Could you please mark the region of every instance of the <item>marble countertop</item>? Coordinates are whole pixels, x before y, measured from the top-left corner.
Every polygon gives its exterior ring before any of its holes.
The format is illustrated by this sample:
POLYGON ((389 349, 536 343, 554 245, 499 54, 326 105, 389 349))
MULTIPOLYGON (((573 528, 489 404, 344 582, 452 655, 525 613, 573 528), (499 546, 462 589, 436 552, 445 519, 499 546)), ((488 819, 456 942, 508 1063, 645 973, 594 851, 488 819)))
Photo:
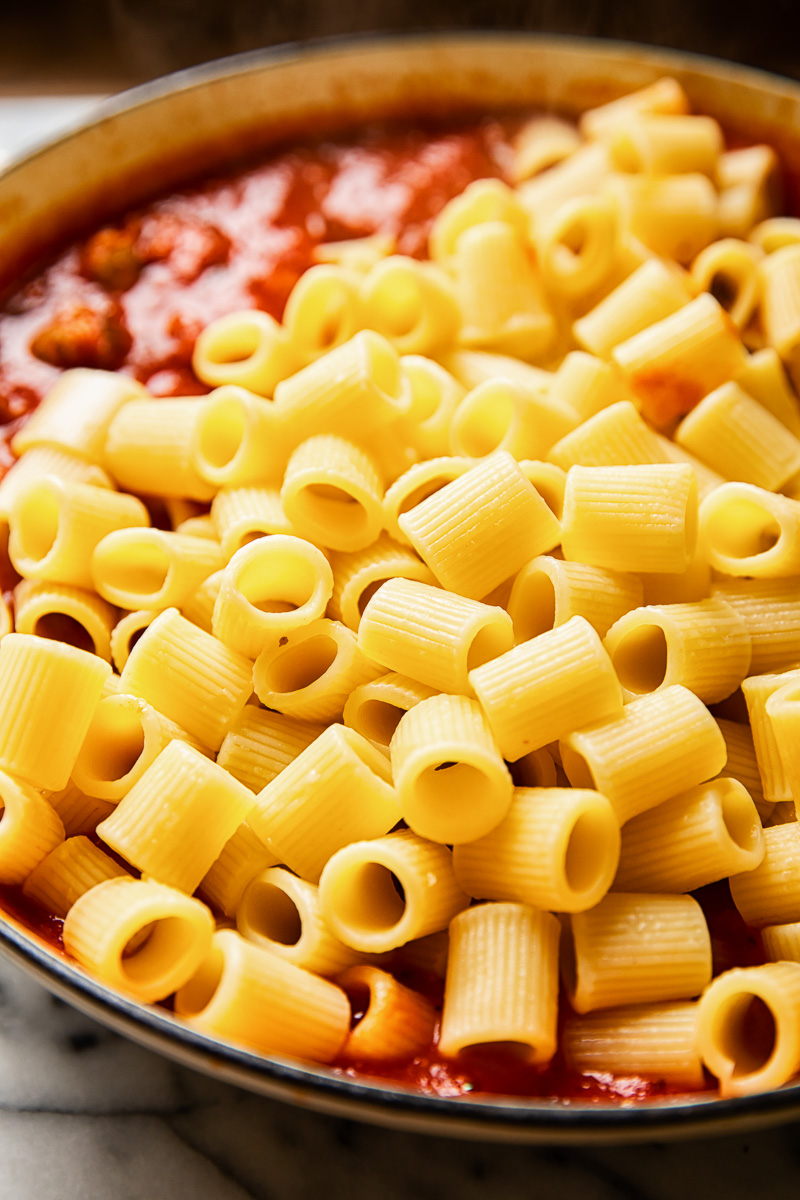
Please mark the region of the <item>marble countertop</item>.
MULTIPOLYGON (((257 1097, 178 1066, 111 1033, 48 994, 13 965, 0 961, 0 1200, 314 1200, 318 1197, 387 1200, 513 1200, 534 1195, 538 1200, 689 1200, 721 1193, 729 1200, 795 1200, 800 1192, 800 1123, 748 1135, 685 1142, 579 1148, 507 1147, 406 1134, 321 1115, 257 1097)), ((93 97, 0 98, 0 157, 86 115, 93 97)))

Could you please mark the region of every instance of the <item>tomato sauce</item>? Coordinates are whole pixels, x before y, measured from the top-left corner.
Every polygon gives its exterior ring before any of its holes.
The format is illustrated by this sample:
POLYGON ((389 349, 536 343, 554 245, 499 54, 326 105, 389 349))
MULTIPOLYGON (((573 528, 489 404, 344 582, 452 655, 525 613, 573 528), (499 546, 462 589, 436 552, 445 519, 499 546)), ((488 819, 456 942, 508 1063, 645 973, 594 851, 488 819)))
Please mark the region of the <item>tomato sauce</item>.
MULTIPOLYGON (((138 379, 157 396, 201 394, 208 390, 191 372, 191 354, 196 335, 209 321, 237 309, 258 308, 280 318, 288 295, 321 243, 381 233, 394 237, 397 252, 423 257, 432 218, 475 178, 506 175, 514 123, 490 118, 467 125, 375 127, 351 136, 283 150, 265 161, 237 169, 159 199, 70 246, 16 292, 0 314, 0 477, 13 461, 8 441, 64 368, 81 366, 120 370, 138 379)), ((390 1080, 427 1094, 449 1097, 489 1094, 555 1097, 594 1102, 636 1102, 678 1091, 664 1082, 571 1072, 559 1055, 545 1070, 484 1050, 461 1056, 457 1062, 440 1057, 434 1045, 428 1052, 406 1064, 343 1063, 334 1069, 346 1077, 390 1080)), ((716 971, 763 961, 759 937, 738 919, 725 883, 698 892, 711 929, 716 971)), ((32 905, 18 888, 0 887, 0 906, 63 954, 62 922, 32 905)), ((423 992, 441 1009, 442 980, 398 967, 398 978, 423 992)))

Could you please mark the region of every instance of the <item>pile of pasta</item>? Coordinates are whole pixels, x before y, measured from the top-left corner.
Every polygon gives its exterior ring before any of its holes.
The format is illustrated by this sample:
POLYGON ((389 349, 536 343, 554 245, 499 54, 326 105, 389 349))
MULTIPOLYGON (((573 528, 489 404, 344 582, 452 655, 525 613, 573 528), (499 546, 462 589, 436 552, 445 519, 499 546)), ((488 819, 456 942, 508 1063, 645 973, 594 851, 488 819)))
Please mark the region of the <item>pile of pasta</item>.
POLYGON ((10 561, 20 577, 0 640, 0 880, 61 919, 65 951, 93 976, 147 1003, 173 998, 175 1014, 199 1030, 267 1052, 325 1063, 407 1061, 430 1047, 438 1018, 431 1001, 394 977, 398 962, 446 975, 437 1049, 449 1058, 487 1044, 545 1066, 559 1049, 573 1071, 661 1079, 678 1088, 701 1088, 707 1068, 728 1096, 780 1086, 800 1070, 800 416, 790 377, 800 378, 800 221, 774 216, 775 153, 765 145, 727 151, 717 122, 691 113, 680 85, 665 80, 568 123, 537 117, 521 129, 509 183, 479 180, 444 208, 431 230, 429 262, 397 256, 381 237, 328 245, 292 291, 282 324, 260 311, 231 313, 197 339, 193 367, 210 395, 156 400, 124 373, 67 370, 12 442, 18 459, 0 486, 10 561), (709 927, 693 891, 727 877, 737 911, 763 938, 765 963, 713 972, 709 927), (170 528, 153 527, 154 497, 164 504, 170 528), (559 957, 569 1011, 559 1027, 559 957))

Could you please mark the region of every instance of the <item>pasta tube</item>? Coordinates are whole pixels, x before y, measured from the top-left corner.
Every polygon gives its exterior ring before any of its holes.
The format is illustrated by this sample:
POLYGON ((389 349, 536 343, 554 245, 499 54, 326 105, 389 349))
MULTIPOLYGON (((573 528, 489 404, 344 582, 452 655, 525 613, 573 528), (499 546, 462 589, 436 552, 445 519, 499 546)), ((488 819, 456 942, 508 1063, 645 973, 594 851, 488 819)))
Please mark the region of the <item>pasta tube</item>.
POLYGON ((697 1044, 698 1003, 689 1001, 674 1001, 665 1003, 628 1005, 569 1019, 564 1027, 563 1044, 566 1061, 572 1070, 591 1075, 610 1073, 618 1077, 635 1076, 665 1081, 681 1087, 702 1088, 704 1083, 703 1067, 697 1044))
POLYGON ((85 836, 69 837, 53 849, 30 874, 23 885, 23 894, 46 911, 64 919, 77 898, 105 880, 127 876, 126 870, 105 853, 85 836))
POLYGON ((450 447, 455 455, 480 458, 499 450, 508 451, 515 459, 544 458, 555 443, 576 426, 576 413, 556 397, 526 390, 509 380, 498 378, 478 385, 463 398, 454 413, 450 427, 450 447))
POLYGON ((134 493, 205 502, 213 496, 216 488, 198 473, 194 452, 197 426, 203 414, 204 402, 199 397, 188 398, 129 401, 118 413, 109 427, 105 448, 105 465, 120 487, 134 493))
POLYGON ((730 881, 731 896, 739 912, 747 924, 757 926, 786 924, 800 921, 800 823, 794 821, 764 829, 765 853, 757 868, 734 875, 730 881))
POLYGON ((228 840, 204 876, 198 888, 201 897, 215 909, 228 917, 234 917, 245 890, 252 880, 263 871, 277 865, 277 859, 257 836, 246 822, 242 822, 228 840))
POLYGON ((353 337, 365 323, 362 303, 359 293, 360 274, 344 262, 337 264, 321 263, 306 270, 296 282, 286 302, 283 321, 291 349, 301 367, 315 360, 353 337))
POLYGON ((398 724, 405 712, 422 701, 435 695, 435 690, 406 676, 395 673, 388 673, 355 688, 345 702, 342 718, 344 724, 376 744, 388 750, 389 746, 398 724))
POLYGON ((700 526, 709 562, 714 569, 728 575, 762 578, 780 578, 800 572, 800 501, 792 500, 747 483, 728 482, 704 498, 700 507, 700 526))
POLYGON ((213 388, 228 385, 236 385, 264 396, 272 396, 278 384, 296 369, 297 361, 287 333, 270 314, 257 310, 245 310, 226 314, 207 325, 196 340, 192 356, 192 367, 198 378, 213 388))
POLYGON ((357 551, 371 544, 379 535, 383 522, 382 506, 383 486, 375 461, 354 443, 333 435, 319 435, 301 443, 289 459, 281 489, 281 502, 286 517, 299 534, 320 545, 341 551, 357 551))
POLYGON ((103 465, 105 441, 110 424, 118 411, 131 400, 149 397, 146 389, 130 377, 117 372, 79 368, 64 371, 47 393, 42 402, 11 440, 15 455, 20 456, 35 447, 51 447, 74 455, 87 463, 103 465))
POLYGON ((375 542, 361 550, 348 553, 331 553, 330 560, 333 576, 333 589, 328 608, 328 615, 341 620, 350 629, 357 632, 364 607, 377 589, 390 578, 404 578, 427 584, 434 584, 433 575, 412 550, 398 543, 384 531, 375 542))
POLYGON ((33 788, 0 771, 0 883, 18 886, 58 846, 64 841, 64 827, 58 815, 48 802, 33 788))
POLYGON ((451 279, 444 271, 432 264, 398 255, 383 259, 373 266, 363 281, 360 294, 365 313, 365 323, 387 338, 401 354, 428 354, 454 341, 459 330, 460 314, 451 279))
POLYGON ((323 732, 324 726, 320 723, 307 722, 248 704, 232 724, 217 754, 217 763, 252 791, 258 792, 277 775, 323 732))
POLYGON ((241 387, 227 386, 216 389, 200 403, 198 416, 194 426, 192 453, 193 463, 199 475, 215 487, 243 487, 278 481, 285 465, 286 455, 281 426, 270 403, 241 387))
POLYGON ((432 1040, 436 1019, 434 1007, 423 996, 398 982, 393 976, 371 965, 351 966, 337 978, 337 983, 349 995, 352 1010, 364 1013, 351 1030, 342 1051, 342 1057, 348 1061, 365 1062, 406 1061, 423 1052, 432 1040))
POLYGON ((129 610, 179 607, 195 592, 205 579, 223 567, 224 559, 219 544, 206 538, 198 538, 151 528, 117 530, 106 535, 95 547, 91 560, 91 573, 95 590, 108 602, 129 610))
POLYGON ((627 612, 641 606, 644 588, 639 577, 630 573, 613 571, 578 562, 569 562, 549 556, 537 556, 515 576, 507 606, 514 625, 515 640, 518 644, 564 624, 576 615, 585 618, 600 636, 604 637, 612 625, 627 612))
POLYGON ((16 632, 54 638, 95 654, 107 661, 111 659, 112 630, 116 620, 116 611, 113 606, 91 592, 65 585, 22 580, 14 591, 15 618, 14 625, 16 632))

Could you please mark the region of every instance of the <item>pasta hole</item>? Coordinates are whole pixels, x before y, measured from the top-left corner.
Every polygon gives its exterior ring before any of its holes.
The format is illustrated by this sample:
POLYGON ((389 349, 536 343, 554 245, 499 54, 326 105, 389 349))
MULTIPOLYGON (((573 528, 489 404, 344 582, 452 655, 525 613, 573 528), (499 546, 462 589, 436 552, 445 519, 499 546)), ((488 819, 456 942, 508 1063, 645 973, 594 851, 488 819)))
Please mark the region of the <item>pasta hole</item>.
POLYGON ((213 945, 210 953, 196 973, 181 989, 179 1010, 182 1015, 195 1015, 207 1007, 215 995, 223 976, 225 959, 222 951, 213 945))
POLYGON ((360 723, 362 732, 373 741, 385 746, 389 745, 401 719, 406 714, 404 710, 388 702, 375 699, 368 699, 362 705, 360 711, 360 723))
POLYGON ((382 331, 388 338, 399 338, 406 337, 418 327, 424 314, 424 306, 420 284, 412 274, 404 270, 395 270, 385 277, 383 285, 373 289, 371 300, 382 331))
POLYGON ((459 437, 462 452, 471 457, 483 457, 490 454, 501 446, 511 431, 515 416, 515 406, 513 397, 507 392, 493 388, 482 395, 474 398, 470 401, 468 410, 457 420, 459 437))
POLYGON ((255 882, 248 891, 245 905, 248 920, 252 930, 271 941, 286 946, 295 946, 302 936, 302 921, 297 906, 290 896, 280 888, 266 882, 255 882))
POLYGON ((769 511, 748 498, 740 496, 712 510, 707 525, 707 532, 715 549, 729 558, 744 559, 768 552, 779 542, 782 532, 779 522, 769 511))
POLYGON ((417 486, 403 499, 397 509, 398 515, 403 515, 436 493, 448 483, 452 481, 450 477, 438 476, 417 486))
POLYGON ((389 581, 383 578, 371 582, 362 590, 358 598, 357 606, 360 615, 362 615, 368 603, 382 585, 389 581))
POLYGON ((240 320, 235 329, 231 328, 219 333, 216 338, 207 337, 206 348, 207 358, 213 363, 219 365, 233 364, 246 362, 255 356, 262 344, 263 332, 255 325, 240 320))
POLYGON ((579 815, 570 832, 565 853, 564 868, 567 884, 574 893, 581 894, 590 891, 597 883, 611 849, 608 822, 597 812, 587 811, 579 815))
POLYGON ((723 271, 716 271, 712 277, 708 286, 708 290, 724 310, 729 311, 734 307, 739 294, 739 281, 733 279, 730 275, 723 271))
POLYGON ((743 993, 731 998, 719 1016, 718 1048, 733 1065, 733 1077, 737 1078, 758 1072, 768 1063, 775 1050, 777 1038, 776 1022, 771 1009, 760 997, 752 993, 743 993))
POLYGON ((53 547, 58 536, 60 520, 60 508, 57 496, 47 486, 29 489, 18 507, 15 525, 23 556, 28 559, 38 562, 46 558, 53 547))
POLYGON ((634 628, 619 641, 612 655, 612 661, 620 682, 628 691, 638 694, 654 692, 665 682, 668 666, 668 648, 666 636, 660 625, 643 624, 634 628))
POLYGON ((406 905, 395 886, 393 873, 379 862, 365 862, 357 865, 349 871, 346 879, 339 880, 334 902, 337 915, 347 927, 375 933, 394 928, 403 917, 406 905))
POLYGON ((180 917, 168 916, 156 920, 151 924, 148 935, 138 946, 133 947, 133 938, 128 942, 121 962, 122 970, 132 982, 143 982, 160 976, 170 970, 190 953, 194 947, 196 934, 193 923, 180 917))
POLYGON ((743 850, 748 851, 754 850, 759 845, 761 825, 757 812, 749 796, 738 792, 732 792, 723 796, 721 808, 724 825, 732 841, 743 850))
POLYGON ((240 450, 245 434, 245 418, 242 404, 235 400, 220 400, 208 408, 199 430, 199 455, 206 465, 214 469, 220 469, 229 465, 240 450))
POLYGON ((368 1013, 372 997, 371 990, 365 983, 353 982, 342 986, 348 996, 351 1008, 350 1026, 351 1030, 361 1023, 368 1013))
POLYGON ((508 639, 506 629, 500 626, 489 624, 479 631, 473 640, 468 651, 466 668, 468 672, 497 657, 508 649, 508 639))
POLYGON ((586 788, 594 790, 603 790, 598 788, 592 771, 586 759, 578 752, 567 746, 561 745, 562 766, 572 788, 586 788))
POLYGON ((78 620, 65 613, 54 612, 44 614, 36 620, 33 631, 35 635, 52 640, 63 642, 90 653, 96 653, 95 643, 88 631, 78 620))
POLYGON ((313 564, 300 556, 269 555, 262 558, 254 558, 240 567, 236 583, 239 592, 250 605, 262 612, 289 612, 306 604, 314 596, 318 580, 313 564))
POLYGON ((133 549, 129 545, 96 555, 96 562, 99 558, 98 570, 102 570, 104 581, 108 587, 130 594, 143 602, 157 596, 165 586, 171 567, 170 557, 164 547, 143 537, 133 549))
MULTIPOLYGON (((326 530, 341 532, 358 532, 368 520, 367 513, 361 501, 342 487, 325 483, 307 484, 294 495, 297 522, 307 521, 326 530)), ((295 514, 294 510, 291 516, 294 520, 295 514)))
POLYGON ((330 637, 320 634, 283 649, 275 658, 266 672, 265 683, 268 691, 274 693, 288 693, 303 689, 318 681, 325 674, 335 661, 338 651, 337 643, 330 637))
POLYGON ((81 752, 81 761, 88 774, 94 779, 106 782, 122 779, 132 770, 144 750, 145 738, 141 715, 136 704, 130 705, 115 697, 109 697, 107 701, 100 704, 96 710, 88 737, 81 752))
POLYGON ((556 592, 552 579, 543 571, 537 571, 526 576, 523 588, 515 607, 514 629, 516 642, 520 643, 553 629, 556 622, 556 592))

